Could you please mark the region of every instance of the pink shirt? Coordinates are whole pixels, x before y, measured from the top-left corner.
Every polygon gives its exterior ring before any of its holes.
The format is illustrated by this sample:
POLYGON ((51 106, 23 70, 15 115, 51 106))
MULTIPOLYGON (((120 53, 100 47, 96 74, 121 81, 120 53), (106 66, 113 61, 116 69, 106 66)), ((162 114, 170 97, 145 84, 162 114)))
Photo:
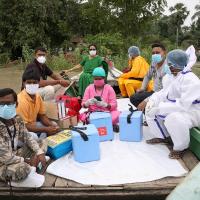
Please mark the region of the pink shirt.
POLYGON ((89 108, 90 111, 113 111, 117 110, 117 103, 116 96, 115 92, 111 86, 107 84, 105 84, 103 89, 101 90, 103 91, 96 91, 94 85, 95 84, 91 84, 86 88, 82 102, 82 106, 83 106, 85 102, 89 99, 94 98, 94 96, 101 96, 101 99, 105 102, 111 105, 111 109, 99 107, 95 105, 91 105, 89 108))

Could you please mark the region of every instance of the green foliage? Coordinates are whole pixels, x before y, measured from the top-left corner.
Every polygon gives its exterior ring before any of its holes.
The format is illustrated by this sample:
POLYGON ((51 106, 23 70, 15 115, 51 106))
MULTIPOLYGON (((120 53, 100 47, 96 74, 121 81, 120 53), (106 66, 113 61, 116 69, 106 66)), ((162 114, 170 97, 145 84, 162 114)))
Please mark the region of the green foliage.
POLYGON ((197 47, 198 47, 199 50, 200 46, 200 15, 199 18, 192 24, 191 29, 190 38, 193 42, 193 44, 197 47))
POLYGON ((170 7, 170 9, 169 9, 171 13, 171 19, 170 19, 172 23, 172 24, 176 25, 176 27, 180 28, 181 24, 182 26, 186 18, 189 14, 189 12, 183 3, 177 3, 174 7, 170 7))
POLYGON ((111 32, 113 29, 110 28, 114 26, 113 25, 114 19, 116 19, 116 17, 112 15, 111 9, 108 5, 107 7, 106 1, 92 0, 88 0, 90 1, 85 1, 80 4, 81 20, 82 23, 78 25, 79 28, 81 24, 81 32, 83 35, 92 34, 96 35, 96 34, 100 33, 104 33, 111 32))
POLYGON ((115 1, 117 0, 112 0, 108 1, 104 0, 103 3, 104 4, 111 8, 112 13, 115 17, 113 23, 117 26, 116 30, 120 32, 124 35, 126 36, 133 35, 140 35, 147 27, 148 22, 151 21, 161 15, 163 9, 166 4, 166 0, 141 0, 129 1, 121 0, 115 1))
POLYGON ((174 7, 170 7, 170 9, 169 9, 171 13, 169 16, 164 16, 160 18, 161 19, 157 21, 158 31, 161 37, 163 38, 167 38, 172 41, 170 42, 176 43, 180 46, 182 42, 184 40, 188 30, 186 28, 181 26, 183 25, 185 20, 189 14, 189 11, 188 11, 186 6, 182 3, 177 3, 174 7))
POLYGON ((24 45, 22 48, 22 52, 23 58, 26 64, 30 63, 33 59, 34 51, 33 49, 30 49, 28 45, 24 45))
POLYGON ((47 63, 48 66, 55 70, 64 70, 69 69, 73 66, 71 62, 67 61, 65 57, 64 58, 64 54, 60 54, 57 56, 48 56, 47 63))
MULTIPOLYGON (((41 1, 35 0, 0 0, 0 38, 4 43, 4 48, 10 49, 24 46, 25 44, 32 48, 45 45, 48 48, 54 48, 61 45, 66 40, 70 40, 72 35, 80 35, 84 36, 90 34, 95 35, 99 33, 110 33, 106 37, 116 33, 120 33, 124 36, 136 34, 139 35, 141 31, 145 29, 146 24, 160 14, 165 4, 166 0, 151 0, 129 1, 116 1, 108 0, 110 1, 100 0, 102 1, 94 0, 85 1, 77 0, 45 0, 41 1)), ((116 35, 117 38, 122 36, 120 35, 116 35)))
POLYGON ((124 68, 128 66, 128 56, 126 55, 119 55, 117 56, 113 56, 112 59, 114 63, 114 66, 118 69, 122 71, 124 68))
MULTIPOLYGON (((33 49, 38 46, 43 46, 57 53, 57 49, 63 48, 64 50, 71 46, 75 49, 73 57, 77 63, 80 61, 80 54, 85 47, 87 50, 87 45, 91 43, 97 44, 100 56, 111 55, 118 63, 119 67, 123 65, 127 65, 126 56, 127 50, 130 46, 135 45, 139 47, 142 51, 144 56, 149 60, 150 58, 150 53, 149 49, 152 42, 159 40, 167 45, 169 50, 175 48, 176 31, 179 30, 179 44, 185 47, 192 43, 200 47, 200 16, 199 12, 200 6, 196 5, 196 12, 193 17, 194 21, 193 25, 189 28, 182 26, 188 14, 187 8, 181 3, 176 4, 174 7, 170 8, 171 12, 170 16, 163 16, 162 13, 166 7, 166 0, 111 0, 90 0, 86 1, 82 0, 45 0, 41 1, 35 0, 0 0, 0 53, 14 54, 13 58, 23 57, 26 63, 32 61, 33 49), (74 36, 83 37, 86 45, 78 46, 70 40, 74 36)), ((59 56, 51 60, 56 69, 61 65, 68 67, 63 58, 59 56)), ((7 62, 3 54, 1 61, 7 62)))
POLYGON ((124 49, 123 48, 124 45, 122 35, 120 33, 108 34, 110 33, 105 34, 102 33, 95 35, 87 35, 85 38, 86 43, 91 44, 96 44, 98 48, 99 54, 104 56, 112 52, 112 54, 120 54, 122 53, 124 49))
POLYGON ((196 67, 195 65, 192 69, 192 70, 200 79, 200 66, 198 64, 196 67))
POLYGON ((147 47, 143 49, 142 49, 141 54, 142 58, 143 56, 150 65, 151 62, 152 50, 150 46, 148 47, 147 47))
POLYGON ((7 64, 10 60, 10 54, 8 53, 0 53, 0 65, 5 64, 7 64))
POLYGON ((80 23, 79 9, 77 9, 78 4, 74 1, 70 0, 45 0, 41 1, 35 0, 28 1, 30 0, 0 0, 0 31, 1 29, 0 38, 5 42, 4 47, 9 48, 15 48, 19 46, 21 47, 27 44, 29 47, 34 48, 38 46, 44 46, 52 48, 60 44, 67 38, 69 39, 70 35, 79 29, 77 28, 80 23))

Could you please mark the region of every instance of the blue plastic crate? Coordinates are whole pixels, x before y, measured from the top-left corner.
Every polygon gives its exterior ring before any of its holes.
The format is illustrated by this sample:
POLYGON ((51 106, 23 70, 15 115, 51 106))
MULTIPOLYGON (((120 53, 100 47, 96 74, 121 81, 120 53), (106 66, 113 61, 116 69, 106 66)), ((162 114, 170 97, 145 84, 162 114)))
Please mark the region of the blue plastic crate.
POLYGON ((72 146, 71 133, 69 131, 65 130, 55 135, 47 137, 48 147, 47 151, 47 155, 48 155, 53 159, 57 159, 65 155, 71 151, 72 150, 72 146))
POLYGON ((84 141, 80 134, 80 133, 77 132, 72 130, 71 132, 72 136, 72 142, 74 158, 76 161, 82 163, 91 161, 95 161, 100 159, 100 152, 99 137, 98 132, 95 126, 91 124, 83 126, 77 126, 80 127, 84 127, 88 128, 86 130, 82 130, 88 137, 88 141, 84 141))
POLYGON ((136 111, 132 114, 131 118, 131 122, 130 125, 127 121, 127 117, 130 113, 129 111, 125 111, 120 114, 119 121, 120 136, 120 140, 123 141, 138 142, 142 140, 143 130, 142 125, 143 117, 143 113, 140 111, 136 111))
POLYGON ((106 141, 113 140, 114 136, 112 122, 111 114, 107 112, 94 112, 90 114, 90 119, 89 117, 90 124, 94 124, 98 131, 100 137, 100 141, 106 141))

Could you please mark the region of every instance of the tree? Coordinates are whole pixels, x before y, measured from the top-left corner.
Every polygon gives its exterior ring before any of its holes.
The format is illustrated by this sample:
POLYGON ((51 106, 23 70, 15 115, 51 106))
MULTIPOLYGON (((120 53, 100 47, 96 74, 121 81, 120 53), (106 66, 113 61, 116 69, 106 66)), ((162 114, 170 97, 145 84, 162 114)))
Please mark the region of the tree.
POLYGON ((161 15, 163 9, 166 4, 166 0, 121 0, 115 1, 117 0, 112 0, 108 1, 104 0, 102 2, 111 8, 111 12, 113 16, 115 16, 117 26, 119 31, 125 35, 125 36, 132 35, 137 35, 141 34, 144 30, 148 29, 147 24, 148 26, 149 22, 161 15))
POLYGON ((152 36, 151 29, 152 25, 160 17, 164 7, 166 4, 166 0, 87 0, 89 1, 81 0, 45 0, 41 1, 35 0, 0 0, 0 46, 3 52, 13 52, 14 57, 18 57, 16 51, 20 52, 23 46, 34 48, 40 45, 53 49, 62 46, 64 42, 69 42, 70 38, 75 35, 80 36, 86 36, 90 34, 99 36, 101 40, 108 38, 113 34, 118 34, 124 38, 134 38, 145 35, 147 32, 152 36), (101 36, 105 33, 105 37, 101 36))
POLYGON ((49 35, 45 33, 48 31, 48 21, 53 20, 53 16, 50 14, 50 10, 55 9, 54 1, 45 0, 41 3, 35 0, 30 1, 26 0, 13 0, 9 1, 3 0, 0 3, 0 26, 2 39, 5 41, 4 47, 11 50, 16 49, 23 46, 24 44, 28 44, 30 46, 36 46, 44 44, 49 45, 50 41, 49 35))
POLYGON ((40 45, 53 48, 57 46, 60 46, 65 39, 69 39, 75 32, 80 32, 80 18, 81 20, 79 5, 77 1, 71 0, 45 0, 41 1, 35 0, 12 0, 8 1, 4 0, 0 0, 0 28, 1 30, 0 35, 1 41, 4 41, 4 49, 11 51, 15 54, 16 49, 22 49, 22 45, 27 45, 32 48, 40 45))
POLYGON ((194 21, 191 27, 191 37, 195 45, 199 48, 200 48, 200 5, 196 5, 195 8, 196 11, 192 17, 193 22, 194 21))
POLYGON ((198 19, 197 20, 200 18, 200 5, 196 5, 195 8, 196 11, 192 17, 192 20, 198 19))
POLYGON ((81 9, 82 25, 82 30, 81 32, 83 35, 90 34, 106 33, 110 31, 111 30, 110 27, 111 26, 110 21, 111 16, 110 13, 110 8, 105 6, 106 5, 102 2, 104 1, 94 0, 88 0, 88 1, 81 4, 80 5, 81 9))
POLYGON ((172 14, 171 14, 170 18, 171 18, 170 20, 173 26, 174 25, 176 28, 176 45, 178 48, 179 40, 179 34, 181 33, 179 33, 181 29, 181 25, 183 25, 185 20, 189 14, 189 12, 183 3, 177 3, 174 7, 170 7, 170 9, 169 9, 172 14))

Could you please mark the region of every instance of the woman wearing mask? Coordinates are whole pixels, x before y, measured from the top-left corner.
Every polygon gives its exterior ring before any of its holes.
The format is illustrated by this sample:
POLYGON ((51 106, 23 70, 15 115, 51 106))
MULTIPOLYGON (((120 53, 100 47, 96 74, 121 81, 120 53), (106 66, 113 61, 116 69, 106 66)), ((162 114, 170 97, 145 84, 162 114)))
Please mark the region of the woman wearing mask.
POLYGON ((89 55, 84 57, 84 59, 79 63, 81 64, 76 65, 76 66, 69 70, 66 71, 68 72, 77 69, 83 68, 83 72, 80 76, 79 81, 79 96, 82 98, 84 94, 85 90, 89 84, 93 83, 93 78, 92 73, 95 68, 101 66, 106 70, 106 75, 107 73, 107 63, 98 55, 97 54, 97 49, 96 45, 92 44, 90 45, 89 46, 89 55))
POLYGON ((40 77, 36 70, 32 69, 26 69, 22 77, 23 85, 23 89, 18 95, 18 101, 17 114, 20 115, 25 123, 25 125, 28 130, 32 134, 35 139, 39 139, 38 138, 42 139, 50 135, 52 135, 58 132, 59 128, 56 123, 49 120, 45 113, 45 111, 43 101, 41 97, 38 93, 40 77))
MULTIPOLYGON (((111 113, 114 131, 118 131, 118 126, 117 124, 119 119, 119 115, 120 113, 117 109, 117 104, 116 95, 113 89, 110 85, 106 84, 105 83, 105 79, 106 75, 104 69, 100 67, 96 67, 93 71, 92 75, 94 79, 94 83, 89 85, 86 89, 85 92, 82 102, 82 106, 89 109, 89 112, 100 111, 107 111, 111 113)), ((83 113, 80 118, 83 122, 86 118, 86 113, 83 113)))

